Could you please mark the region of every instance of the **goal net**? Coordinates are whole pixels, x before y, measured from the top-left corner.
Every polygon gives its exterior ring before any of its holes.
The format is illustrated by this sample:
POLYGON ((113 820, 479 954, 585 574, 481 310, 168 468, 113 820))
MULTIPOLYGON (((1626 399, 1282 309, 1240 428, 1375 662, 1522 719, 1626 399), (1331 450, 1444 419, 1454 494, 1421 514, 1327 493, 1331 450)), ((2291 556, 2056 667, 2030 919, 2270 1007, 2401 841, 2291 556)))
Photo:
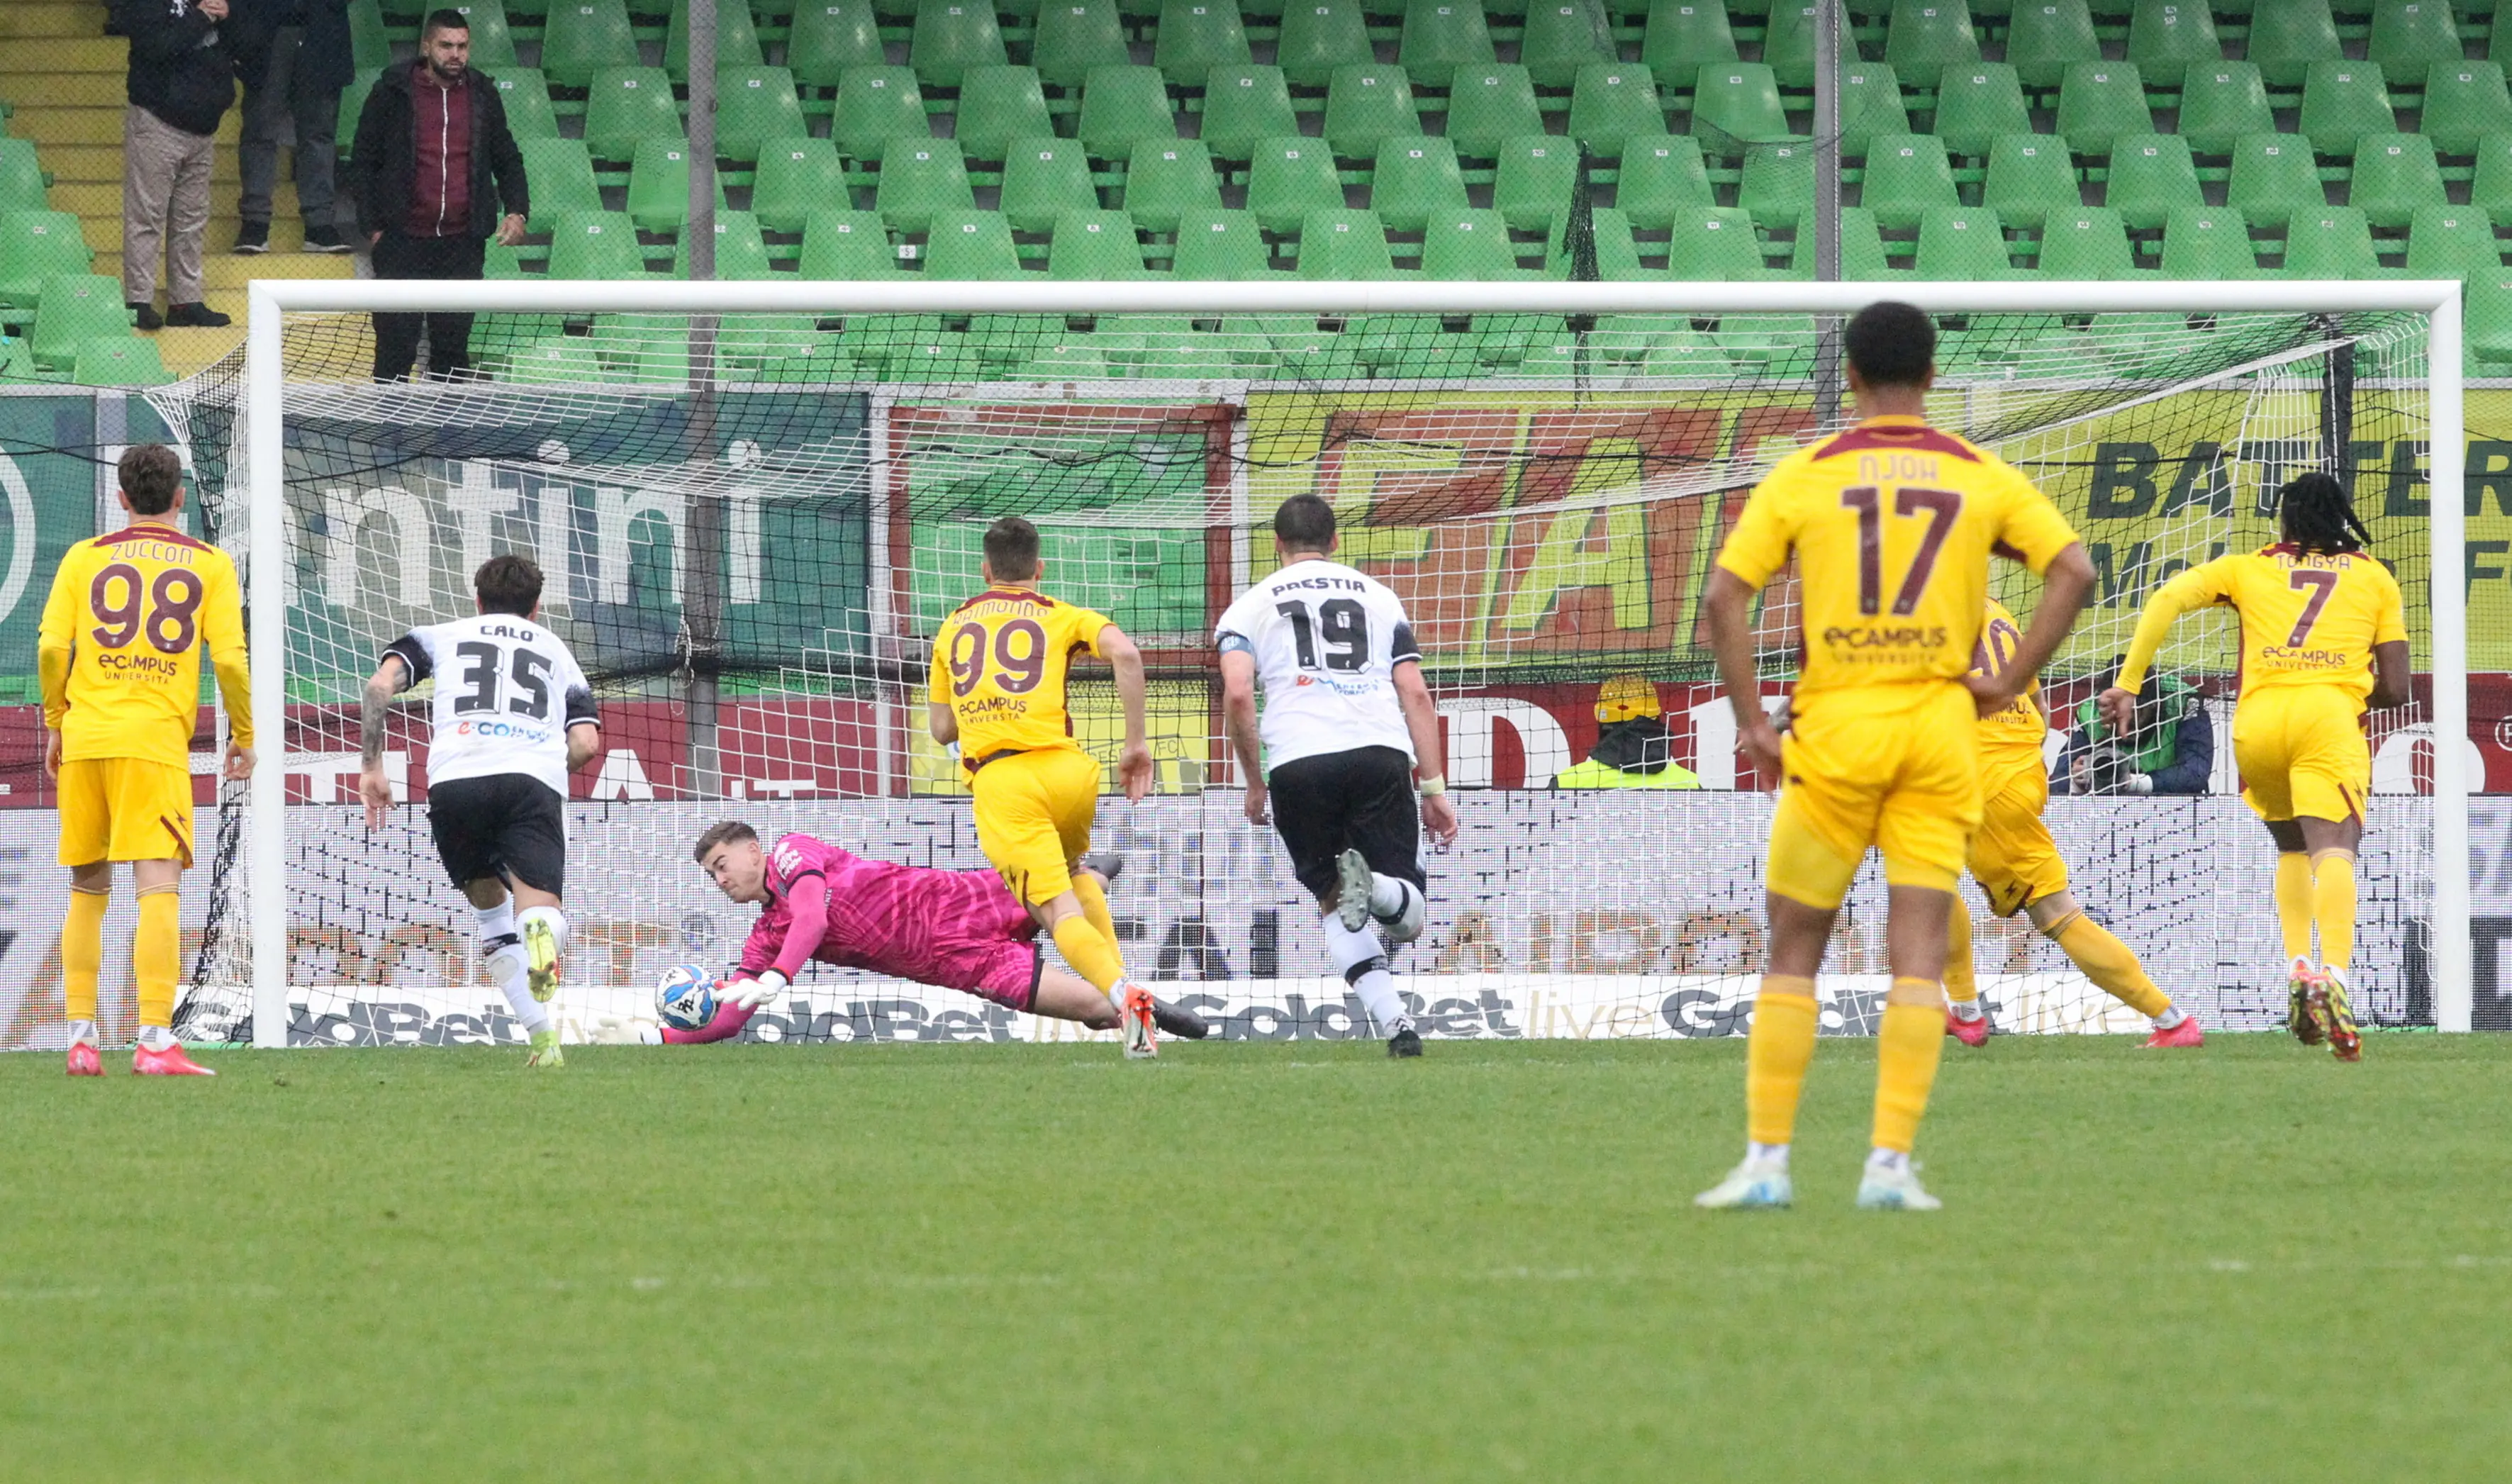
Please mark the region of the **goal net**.
MULTIPOLYGON (((974 591, 984 526, 1020 513, 1043 532, 1046 589, 1118 621, 1146 650, 1158 791, 1138 806, 1104 799, 1097 842, 1124 862, 1112 899, 1129 967, 1243 1038, 1368 1035, 1273 833, 1248 825, 1220 723, 1213 621, 1274 560, 1269 521, 1284 496, 1315 491, 1338 509, 1343 555, 1406 601, 1439 710, 1463 831, 1453 851, 1430 854, 1432 926, 1396 964, 1426 1034, 1454 1036, 1701 1036, 1741 1032, 1762 948, 1761 854, 1772 801, 1742 771, 1695 606, 1719 543, 1757 477, 1824 428, 1825 309, 1857 303, 1856 286, 1451 285, 1446 301, 1350 286, 1261 289, 926 285, 915 300, 844 299, 844 285, 552 286, 479 317, 466 379, 373 384, 369 321, 354 298, 288 311, 250 383, 278 409, 260 457, 222 489, 218 538, 253 563, 257 665, 279 665, 286 720, 263 724, 283 783, 222 811, 213 925, 184 1012, 191 1035, 245 1039, 259 987, 264 1040, 355 1044, 516 1039, 424 825, 425 690, 393 711, 386 769, 412 801, 372 832, 354 802, 359 687, 395 637, 471 611, 470 572, 494 552, 530 554, 547 575, 543 614, 595 679, 607 751, 575 779, 567 898, 575 929, 561 1010, 570 1033, 651 1012, 650 986, 673 963, 729 964, 749 923, 689 863, 689 841, 722 817, 921 866, 981 867, 960 774, 924 732, 925 655, 940 618, 974 591), (1576 787, 1590 755, 1626 763, 1616 789, 1576 787)), ((2266 1027, 2284 1002, 2267 838, 2240 801, 2230 752, 2236 631, 2229 613, 2184 619, 2163 655, 2154 734, 2093 745, 2078 722, 2157 584, 2193 563, 2274 540, 2273 491, 2305 469, 2339 470, 2408 596, 2418 698, 2371 720, 2377 790, 2364 854, 2357 1006, 2371 1024, 2435 1022, 2431 582, 2429 315, 2407 308, 2224 309, 2225 293, 2171 284, 2096 312, 1943 311, 1934 417, 2033 476, 2083 534, 2100 582, 2044 685, 2059 794, 2047 814, 2082 899, 2210 1026, 2266 1027), (2158 760, 2198 774, 2187 793, 2083 792, 2158 760)), ((957 994, 817 968, 749 1033, 765 1038, 982 1040, 1079 1035, 957 994)), ((1976 912, 1981 988, 2004 1031, 2127 1030, 2138 1024, 2023 922, 1976 912)), ((1884 989, 1882 881, 1871 861, 1849 898, 1824 985, 1827 1031, 1871 1030, 1884 989)), ((1783 697, 1795 668, 1795 579, 1784 575, 1758 608, 1765 698, 1783 697)), ((1079 737, 1111 765, 1120 719, 1106 669, 1081 663, 1073 691, 1079 737)), ((229 419, 242 380, 186 388, 178 414, 229 419)), ((2027 614, 2038 580, 2005 568, 1997 593, 2027 614)))

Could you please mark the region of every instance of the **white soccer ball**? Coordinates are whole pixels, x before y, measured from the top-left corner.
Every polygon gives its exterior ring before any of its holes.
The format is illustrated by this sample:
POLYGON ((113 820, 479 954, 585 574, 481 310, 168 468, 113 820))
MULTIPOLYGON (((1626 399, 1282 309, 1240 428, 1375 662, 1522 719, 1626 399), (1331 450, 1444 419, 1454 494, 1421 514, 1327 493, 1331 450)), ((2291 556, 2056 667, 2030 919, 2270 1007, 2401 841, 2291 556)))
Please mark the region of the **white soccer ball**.
POLYGON ((663 974, 656 993, 657 1017, 667 1026, 686 1031, 701 1030, 712 1020, 717 1008, 717 979, 708 969, 694 965, 679 965, 663 974))

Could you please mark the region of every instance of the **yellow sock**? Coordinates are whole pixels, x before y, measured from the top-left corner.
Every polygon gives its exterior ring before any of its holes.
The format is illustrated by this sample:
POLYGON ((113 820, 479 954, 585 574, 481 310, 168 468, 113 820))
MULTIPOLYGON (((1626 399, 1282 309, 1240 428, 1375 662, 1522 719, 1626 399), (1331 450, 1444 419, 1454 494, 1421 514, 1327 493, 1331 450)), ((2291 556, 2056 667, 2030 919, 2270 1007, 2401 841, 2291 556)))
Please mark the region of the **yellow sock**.
POLYGON ((2351 852, 2332 848, 2313 855, 2312 918, 2318 930, 2321 964, 2344 974, 2350 968, 2356 922, 2357 897, 2355 859, 2351 852))
POLYGON ((1949 917, 1949 928, 1943 986, 1946 997, 1959 1004, 1975 1002, 1977 998, 1973 939, 1973 921, 1963 897, 1958 892, 1953 894, 1949 917))
POLYGON ((1943 996, 1940 985, 1920 979, 1896 978, 1881 1020, 1872 1145, 1909 1153, 1926 1108, 1945 1038, 1943 996))
POLYGON ((2311 860, 2301 851, 2279 853, 2275 875, 2275 902, 2287 959, 2310 958, 2312 952, 2312 926, 2315 910, 2314 875, 2311 860))
POLYGON ((1072 878, 1072 889, 1081 905, 1085 918, 1112 946, 1118 944, 1119 938, 1108 905, 1105 893, 1097 879, 1085 875, 1077 875, 1072 878))
POLYGON ((2063 923, 2052 938, 2064 953, 2099 988, 2151 1019, 2170 1007, 2170 999, 2144 971, 2139 958, 2120 939, 2080 912, 2063 923))
POLYGON ((1084 916, 1064 918, 1054 924, 1052 935, 1059 952, 1071 965, 1096 988, 1113 998, 1124 976, 1121 958, 1112 937, 1105 935, 1084 916))
POLYGON ((180 968, 179 903, 177 888, 170 885, 141 891, 138 896, 138 922, 134 945, 134 966, 137 989, 139 1020, 141 1028, 170 1028, 180 968))
POLYGON ((110 895, 72 890, 61 934, 61 948, 66 1020, 92 1022, 97 1019, 98 983, 102 955, 102 926, 110 895))
POLYGON ((1817 1037, 1818 1007, 1811 977, 1765 975, 1758 992, 1748 1038, 1747 1084, 1748 1139, 1757 1144, 1786 1145, 1792 1141, 1793 1123, 1817 1037))

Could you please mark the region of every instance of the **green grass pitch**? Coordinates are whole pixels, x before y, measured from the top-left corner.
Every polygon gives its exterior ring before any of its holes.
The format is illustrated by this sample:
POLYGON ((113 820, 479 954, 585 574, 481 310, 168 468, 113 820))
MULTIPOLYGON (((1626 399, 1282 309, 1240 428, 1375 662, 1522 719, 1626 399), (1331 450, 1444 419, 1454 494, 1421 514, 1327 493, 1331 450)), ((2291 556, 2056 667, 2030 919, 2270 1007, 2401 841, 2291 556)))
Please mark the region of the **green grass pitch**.
POLYGON ((1872 1043, 1826 1040, 1811 1074, 1793 1213, 1708 1216, 1688 1204, 1740 1152, 1742 1042, 1441 1044, 1399 1066, 1363 1044, 1180 1045, 1144 1067, 1101 1047, 584 1048, 559 1075, 526 1074, 515 1051, 225 1052, 215 1082, 69 1081, 52 1055, 0 1058, 11 1137, 0 1199, 0 1467, 14 1478, 608 1480, 2360 1479, 2500 1479, 2512 1447, 2512 1226, 2505 1222, 2512 1040, 2376 1035, 2359 1068, 2268 1036, 2220 1036, 2199 1053, 2140 1053, 2120 1038, 2002 1038, 1979 1053, 1949 1043, 1921 1152, 1942 1216, 1869 1216, 1849 1210, 1871 1088, 1872 1043))

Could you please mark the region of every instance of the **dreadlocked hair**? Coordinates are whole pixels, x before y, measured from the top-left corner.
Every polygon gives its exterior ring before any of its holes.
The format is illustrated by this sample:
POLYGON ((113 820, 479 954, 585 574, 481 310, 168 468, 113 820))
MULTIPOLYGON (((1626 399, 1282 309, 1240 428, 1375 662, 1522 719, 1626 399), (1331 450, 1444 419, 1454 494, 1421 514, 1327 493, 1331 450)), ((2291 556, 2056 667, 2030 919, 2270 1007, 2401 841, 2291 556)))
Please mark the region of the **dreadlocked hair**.
POLYGON ((2323 471, 2299 475, 2280 490, 2280 519, 2283 539, 2308 553, 2337 554, 2364 550, 2370 544, 2370 532, 2354 512, 2348 491, 2338 479, 2323 471))

